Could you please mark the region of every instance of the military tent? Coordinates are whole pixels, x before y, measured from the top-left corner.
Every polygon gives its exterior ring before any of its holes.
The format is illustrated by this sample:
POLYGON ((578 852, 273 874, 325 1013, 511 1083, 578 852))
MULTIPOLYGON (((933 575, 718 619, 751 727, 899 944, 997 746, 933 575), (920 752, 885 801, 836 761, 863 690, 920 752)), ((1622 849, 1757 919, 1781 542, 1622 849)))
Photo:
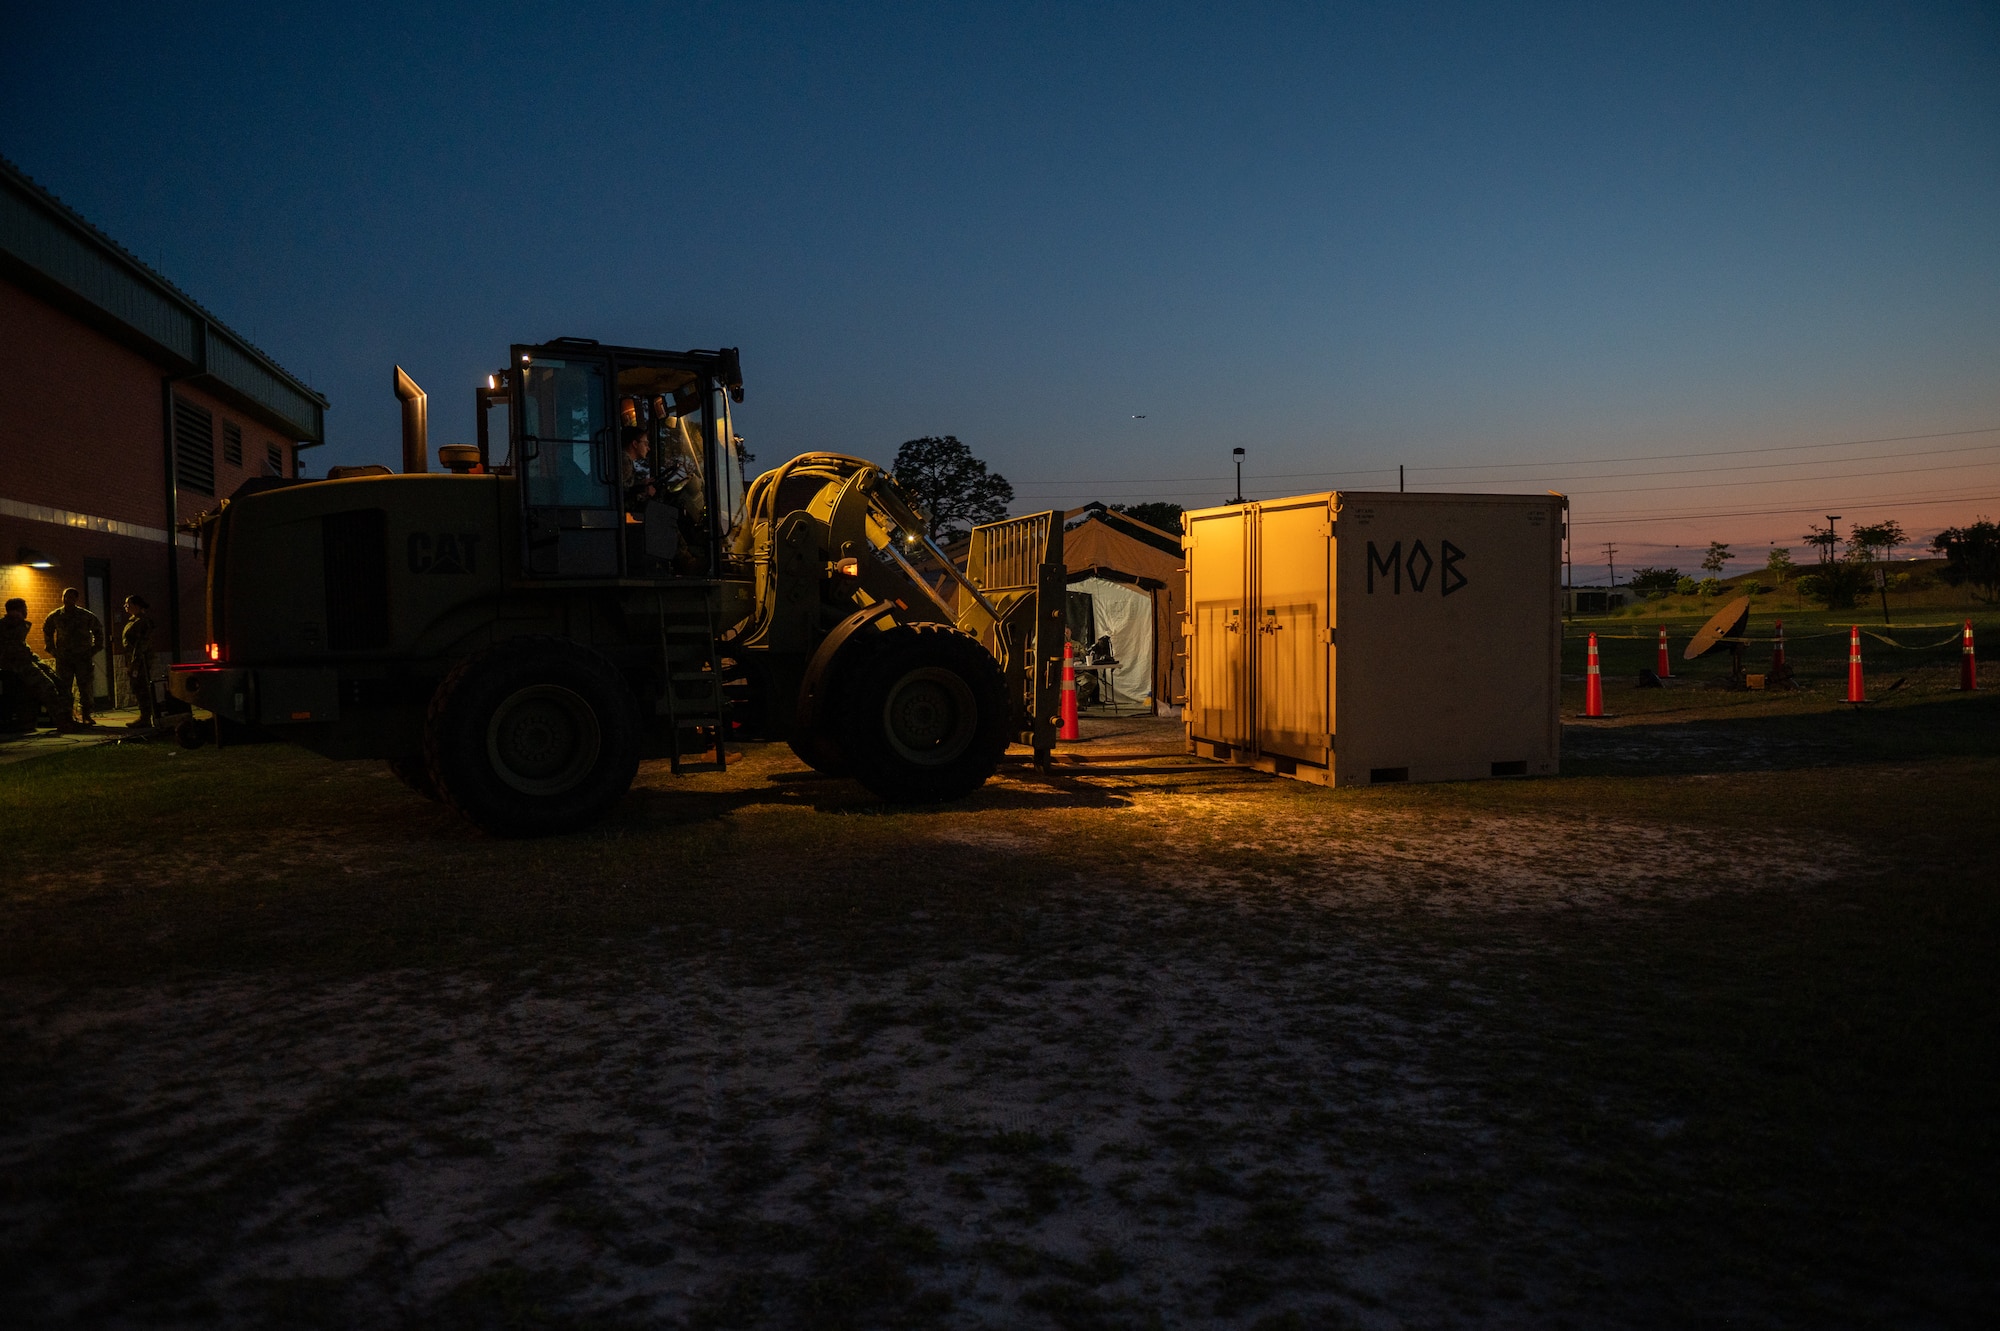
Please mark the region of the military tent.
POLYGON ((1185 584, 1180 537, 1096 504, 1071 512, 1063 541, 1070 593, 1090 595, 1096 633, 1111 635, 1113 654, 1120 663, 1108 680, 1120 706, 1141 705, 1170 709, 1180 703, 1186 686, 1180 627, 1185 606, 1185 584))

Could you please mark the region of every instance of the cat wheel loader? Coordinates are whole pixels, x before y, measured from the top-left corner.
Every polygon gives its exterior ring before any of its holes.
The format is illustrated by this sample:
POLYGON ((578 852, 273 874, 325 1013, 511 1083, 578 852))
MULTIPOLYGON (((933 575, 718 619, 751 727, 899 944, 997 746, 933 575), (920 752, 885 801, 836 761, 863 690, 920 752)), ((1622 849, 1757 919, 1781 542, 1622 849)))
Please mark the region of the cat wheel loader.
POLYGON ((511 348, 507 364, 476 390, 478 442, 439 448, 443 472, 430 472, 426 396, 399 367, 394 374, 403 412, 403 466, 334 467, 326 480, 254 479, 196 523, 207 566, 207 661, 171 667, 173 695, 210 714, 217 741, 288 740, 335 759, 381 759, 408 785, 499 836, 571 832, 597 819, 626 794, 642 758, 666 758, 674 772, 725 763, 731 738, 783 740, 813 769, 852 777, 886 801, 950 801, 982 785, 1012 741, 1028 744, 1045 761, 1055 735, 1064 581, 1060 513, 1035 514, 976 528, 963 571, 935 544, 924 517, 879 466, 835 453, 805 453, 749 481, 729 410, 744 394, 736 350, 665 352, 567 338, 511 348))

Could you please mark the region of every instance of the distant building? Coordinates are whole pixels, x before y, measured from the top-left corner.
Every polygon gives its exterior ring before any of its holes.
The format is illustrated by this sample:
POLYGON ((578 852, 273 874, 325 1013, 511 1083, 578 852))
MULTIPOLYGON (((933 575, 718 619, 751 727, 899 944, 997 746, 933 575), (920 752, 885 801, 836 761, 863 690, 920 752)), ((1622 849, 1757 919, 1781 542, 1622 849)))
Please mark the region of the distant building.
MULTIPOLYGON (((192 658, 203 650, 203 569, 191 537, 175 530, 255 476, 297 476, 299 449, 321 443, 327 401, 4 159, 0 159, 0 407, 0 593, 25 598, 36 622, 74 585, 116 641, 122 599, 137 592, 151 604, 161 657, 192 658)), ((122 680, 108 653, 100 659, 99 694, 110 696, 122 680)))
POLYGON ((1621 608, 1627 603, 1629 592, 1626 588, 1586 587, 1563 588, 1563 607, 1565 615, 1583 615, 1604 614, 1621 608))

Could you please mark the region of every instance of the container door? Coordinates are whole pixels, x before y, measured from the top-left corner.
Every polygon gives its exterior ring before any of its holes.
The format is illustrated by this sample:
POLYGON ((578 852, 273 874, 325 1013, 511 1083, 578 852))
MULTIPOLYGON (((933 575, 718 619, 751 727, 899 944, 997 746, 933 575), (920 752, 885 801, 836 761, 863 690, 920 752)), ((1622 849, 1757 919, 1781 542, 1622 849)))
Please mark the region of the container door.
POLYGON ((1197 738, 1239 747, 1249 744, 1249 638, 1247 597, 1249 548, 1246 538, 1247 511, 1232 510, 1190 518, 1189 595, 1194 627, 1188 685, 1190 732, 1197 738))
POLYGON ((1331 546, 1330 507, 1323 496, 1298 504, 1262 505, 1258 518, 1256 560, 1258 583, 1251 640, 1256 656, 1257 743, 1260 751, 1320 763, 1327 761, 1330 708, 1329 635, 1331 604, 1331 546))

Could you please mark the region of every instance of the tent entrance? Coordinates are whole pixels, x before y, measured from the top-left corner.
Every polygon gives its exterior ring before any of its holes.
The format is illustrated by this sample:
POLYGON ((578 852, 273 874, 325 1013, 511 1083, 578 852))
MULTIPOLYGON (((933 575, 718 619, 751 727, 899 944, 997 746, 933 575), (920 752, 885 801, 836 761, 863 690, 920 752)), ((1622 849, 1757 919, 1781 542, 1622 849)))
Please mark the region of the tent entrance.
POLYGON ((1153 590, 1139 584, 1100 576, 1100 569, 1072 575, 1068 585, 1068 623, 1079 661, 1089 661, 1091 649, 1107 636, 1115 666, 1094 672, 1100 685, 1094 710, 1109 715, 1149 714, 1155 711, 1156 604, 1153 590))

